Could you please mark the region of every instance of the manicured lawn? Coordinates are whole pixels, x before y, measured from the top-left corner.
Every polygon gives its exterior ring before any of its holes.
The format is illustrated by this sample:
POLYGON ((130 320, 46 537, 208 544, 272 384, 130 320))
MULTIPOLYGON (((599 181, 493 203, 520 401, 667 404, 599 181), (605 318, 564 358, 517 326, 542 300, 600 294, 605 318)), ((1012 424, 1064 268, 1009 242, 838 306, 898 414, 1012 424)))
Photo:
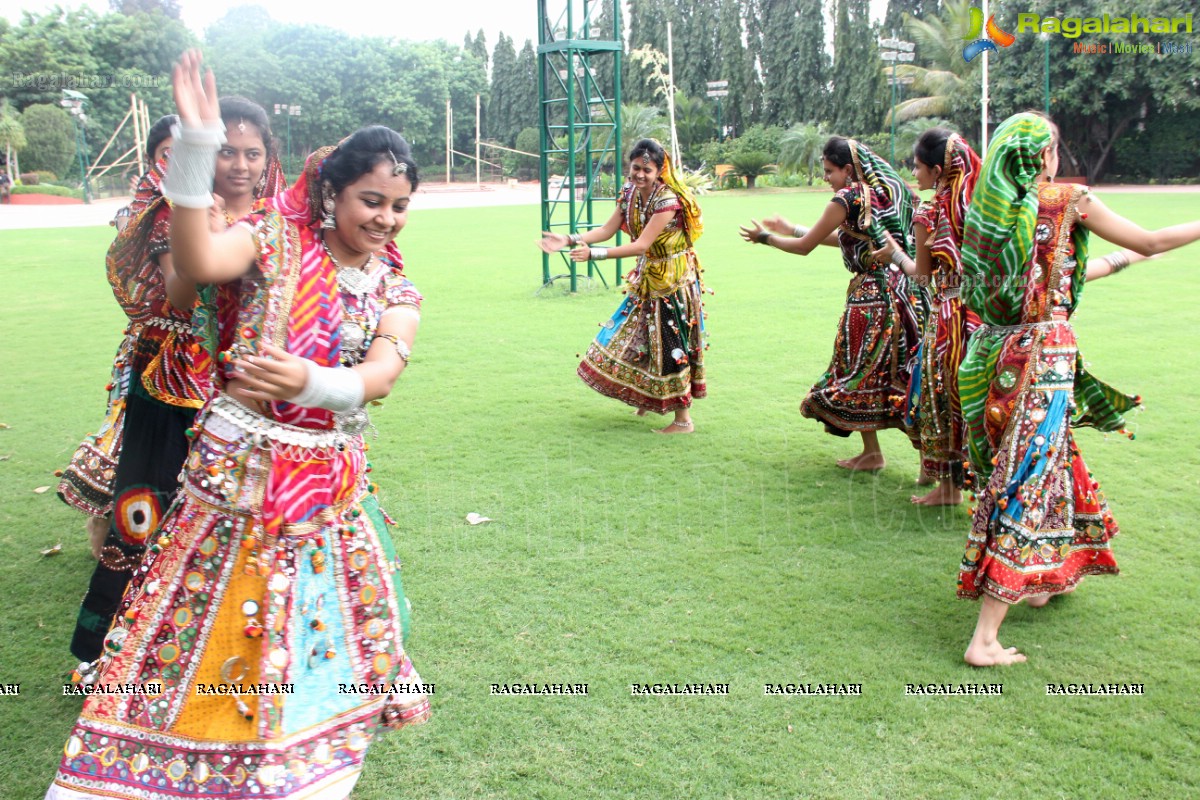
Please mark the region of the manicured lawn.
MULTIPOLYGON (((377 741, 354 798, 971 798, 1180 798, 1200 796, 1200 652, 1195 510, 1200 464, 1195 444, 1200 247, 1192 246, 1089 286, 1075 322, 1083 351, 1098 377, 1146 398, 1133 442, 1084 430, 1078 440, 1123 529, 1115 545, 1122 575, 1091 580, 1041 610, 1013 609, 1002 635, 1029 654, 1030 663, 990 673, 972 670, 960 661, 979 607, 954 597, 968 511, 911 507, 918 458, 898 431, 881 436, 889 467, 877 475, 847 476, 832 461, 856 453, 857 442, 835 439, 798 414, 799 401, 827 363, 848 277, 833 248, 804 259, 745 244, 735 235, 738 222, 778 212, 808 224, 829 198, 823 192, 704 197, 706 232, 699 245, 709 287, 709 398, 696 404, 694 436, 654 437, 649 421, 587 389, 573 374, 579 355, 621 298, 616 290, 535 296, 541 274, 536 207, 423 211, 417 202, 400 241, 411 277, 428 297, 411 368, 374 419, 380 434, 371 451, 385 506, 393 516, 415 620, 410 652, 425 681, 436 683, 433 722, 377 741), (1143 682, 1144 697, 1046 697, 1046 683, 1143 682), (630 697, 630 683, 729 683, 728 697, 630 697), (862 683, 861 697, 764 697, 764 683, 862 683), (906 697, 906 683, 1004 683, 1001 697, 906 697), (491 696, 491 683, 589 683, 587 697, 491 696), (463 518, 471 511, 496 520, 473 528, 463 518)), ((124 322, 104 281, 103 258, 111 228, 1 232, 0 423, 0 588, 0 683, 21 683, 20 697, 0 697, 0 796, 41 798, 81 701, 59 695, 73 664, 66 647, 91 566, 80 516, 37 487, 51 485, 81 438, 100 422, 110 360, 124 322), (39 555, 61 541, 61 555, 39 555)), ((1113 194, 1105 202, 1144 225, 1159 227, 1200 217, 1200 195, 1113 194)), ((1093 240, 1096 256, 1113 249, 1093 240)))

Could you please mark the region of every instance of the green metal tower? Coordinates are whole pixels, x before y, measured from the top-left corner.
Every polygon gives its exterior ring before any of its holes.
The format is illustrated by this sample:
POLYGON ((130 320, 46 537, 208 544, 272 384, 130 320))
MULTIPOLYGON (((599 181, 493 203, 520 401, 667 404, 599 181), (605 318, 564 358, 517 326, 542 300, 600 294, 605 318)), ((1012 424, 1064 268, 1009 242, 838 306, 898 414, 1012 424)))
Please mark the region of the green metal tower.
MULTIPOLYGON (((540 110, 540 165, 542 230, 563 233, 583 232, 602 225, 612 213, 615 196, 623 183, 621 147, 621 66, 623 49, 620 0, 538 0, 539 26, 538 71, 540 110), (609 81, 597 79, 596 64, 610 63, 612 79, 609 92, 603 85, 609 81), (611 18, 600 22, 605 6, 611 11, 611 18), (552 175, 562 178, 552 185, 552 175), (607 173, 607 188, 602 187, 607 173)), ((569 277, 571 293, 578 290, 578 265, 564 253, 542 255, 543 287, 569 277), (551 263, 558 259, 567 266, 569 272, 552 276, 551 263)), ((587 279, 597 277, 608 285, 595 262, 587 262, 587 279)), ((615 261, 614 286, 621 280, 621 263, 615 261)))

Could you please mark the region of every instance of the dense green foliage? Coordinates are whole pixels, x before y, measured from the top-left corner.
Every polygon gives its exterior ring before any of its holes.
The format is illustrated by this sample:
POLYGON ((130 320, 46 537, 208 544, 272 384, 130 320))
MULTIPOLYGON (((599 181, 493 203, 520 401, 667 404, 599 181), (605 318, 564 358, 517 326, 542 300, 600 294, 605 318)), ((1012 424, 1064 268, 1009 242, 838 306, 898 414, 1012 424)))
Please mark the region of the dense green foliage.
MULTIPOLYGON (((114 0, 106 14, 88 8, 27 13, 15 24, 0 26, 0 73, 11 77, 3 96, 17 113, 35 104, 57 104, 65 87, 86 93, 90 140, 106 140, 128 110, 131 90, 147 101, 152 118, 171 110, 169 75, 173 61, 186 46, 202 45, 223 93, 249 96, 271 114, 293 175, 306 152, 339 139, 361 124, 387 123, 411 140, 419 164, 441 164, 445 161, 447 100, 453 110, 452 149, 474 152, 475 97, 480 96, 482 138, 512 148, 520 131, 539 125, 538 67, 534 41, 518 42, 502 33, 492 46, 481 31, 466 30, 460 44, 445 41, 414 43, 289 23, 256 6, 236 7, 198 37, 180 22, 175 0, 114 0), (273 112, 278 105, 301 106, 301 115, 285 118, 273 112)), ((666 118, 666 98, 648 63, 627 56, 639 48, 666 54, 668 23, 674 32, 673 61, 679 135, 684 162, 698 167, 706 141, 739 137, 754 125, 789 127, 806 123, 865 140, 890 129, 894 101, 898 122, 942 118, 978 143, 981 58, 969 63, 961 56, 970 0, 890 0, 883 21, 871 21, 869 0, 634 0, 621 5, 619 37, 628 45, 620 82, 625 105, 657 107, 666 118), (894 100, 877 40, 894 34, 917 43, 916 62, 900 66, 894 100), (712 81, 728 81, 728 95, 717 102, 707 95, 712 81)), ((1200 126, 1200 76, 1192 54, 1088 55, 1073 52, 1076 44, 1159 42, 1161 34, 1067 37, 1022 32, 1011 46, 990 55, 992 125, 1019 110, 1045 107, 1048 72, 1052 112, 1063 134, 1064 171, 1099 181, 1109 172, 1131 180, 1168 180, 1194 174, 1197 163, 1179 137, 1200 126)), ((615 57, 599 51, 589 58, 593 73, 584 82, 589 96, 615 94, 615 57)), ((1064 10, 1051 0, 1029 0, 1021 13, 1097 16, 1112 10, 1098 0, 1077 0, 1064 10)), ((37 163, 62 162, 61 154, 37 137, 20 145, 10 122, 0 123, 0 136, 37 163)), ((590 4, 596 31, 587 36, 613 39, 614 0, 596 0, 590 4)), ((1192 9, 1180 0, 1148 0, 1136 9, 1140 15, 1178 17, 1192 9)), ((1001 4, 995 10, 1000 27, 1016 32, 1016 12, 1001 4)), ((114 153, 133 146, 129 127, 114 143, 114 153)))

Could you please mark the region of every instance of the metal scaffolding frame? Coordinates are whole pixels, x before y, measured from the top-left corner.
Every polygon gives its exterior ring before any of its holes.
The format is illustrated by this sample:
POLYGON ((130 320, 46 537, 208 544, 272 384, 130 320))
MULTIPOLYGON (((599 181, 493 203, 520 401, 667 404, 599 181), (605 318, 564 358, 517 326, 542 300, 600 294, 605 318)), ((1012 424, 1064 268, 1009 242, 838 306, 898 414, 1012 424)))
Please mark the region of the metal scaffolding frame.
MULTIPOLYGON (((604 224, 622 184, 621 143, 621 68, 623 49, 620 0, 538 0, 539 25, 538 80, 540 119, 540 167, 542 231, 580 233, 604 224), (612 59, 613 87, 609 97, 597 80, 593 63, 601 59, 612 59), (612 26, 602 31, 598 20, 606 3, 613 6, 612 26), (603 192, 600 181, 607 168, 612 177, 612 193, 603 192), (563 172, 562 181, 551 187, 551 172, 560 168, 563 172), (601 200, 598 221, 596 203, 601 200)), ((564 253, 542 255, 543 288, 562 278, 569 278, 571 292, 578 291, 578 265, 564 253), (551 259, 561 259, 569 272, 551 277, 551 259)), ((588 283, 595 276, 608 285, 599 267, 590 260, 587 265, 588 283)), ((613 285, 620 284, 621 262, 616 260, 613 285)))

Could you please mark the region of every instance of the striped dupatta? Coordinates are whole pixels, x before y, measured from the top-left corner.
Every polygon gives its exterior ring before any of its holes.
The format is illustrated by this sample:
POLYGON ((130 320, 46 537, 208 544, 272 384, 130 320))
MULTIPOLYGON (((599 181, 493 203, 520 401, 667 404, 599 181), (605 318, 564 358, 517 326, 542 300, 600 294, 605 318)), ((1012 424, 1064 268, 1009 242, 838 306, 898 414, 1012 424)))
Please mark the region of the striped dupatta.
POLYGON ((965 222, 974 190, 980 174, 981 162, 979 157, 960 135, 952 134, 947 141, 944 165, 940 183, 927 220, 921 220, 929 227, 931 257, 934 262, 944 265, 948 272, 957 276, 962 270, 961 247, 965 222))
POLYGON ((867 232, 876 247, 882 246, 889 234, 897 245, 911 256, 915 253, 911 229, 913 215, 917 200, 916 196, 891 165, 868 148, 855 140, 849 139, 854 171, 854 181, 863 200, 857 219, 852 221, 863 231, 867 232))

